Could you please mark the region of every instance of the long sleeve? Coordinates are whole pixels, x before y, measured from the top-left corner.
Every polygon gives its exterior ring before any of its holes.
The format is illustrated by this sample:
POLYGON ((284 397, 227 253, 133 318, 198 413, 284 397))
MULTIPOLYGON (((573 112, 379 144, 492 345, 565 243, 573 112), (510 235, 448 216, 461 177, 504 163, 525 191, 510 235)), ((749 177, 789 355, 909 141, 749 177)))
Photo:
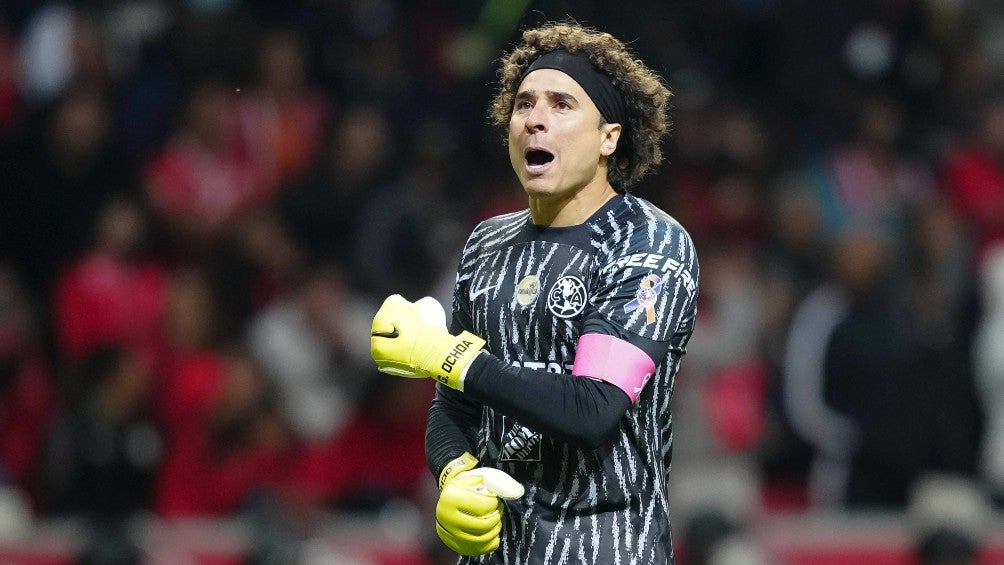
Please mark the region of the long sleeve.
POLYGON ((612 436, 625 412, 632 405, 628 396, 614 385, 594 379, 507 365, 490 354, 481 354, 471 365, 466 379, 465 393, 472 398, 490 406, 501 414, 515 418, 532 429, 555 438, 589 448, 598 447, 612 436))
POLYGON ((475 430, 481 415, 481 406, 460 392, 438 384, 437 390, 428 413, 425 442, 427 463, 434 477, 438 476, 447 463, 465 452, 475 453, 475 430))

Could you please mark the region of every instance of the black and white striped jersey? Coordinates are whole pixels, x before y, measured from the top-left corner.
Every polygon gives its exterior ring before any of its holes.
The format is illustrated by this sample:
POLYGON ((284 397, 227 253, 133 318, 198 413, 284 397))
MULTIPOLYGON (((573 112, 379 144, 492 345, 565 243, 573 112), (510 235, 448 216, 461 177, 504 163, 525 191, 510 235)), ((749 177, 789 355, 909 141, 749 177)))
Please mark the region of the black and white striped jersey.
POLYGON ((479 462, 505 470, 526 486, 524 498, 508 503, 500 549, 493 554, 462 559, 461 563, 551 564, 568 563, 636 564, 673 563, 670 520, 665 488, 672 447, 671 403, 675 376, 695 324, 698 264, 691 238, 676 220, 646 201, 629 194, 613 198, 583 224, 562 229, 534 226, 527 210, 482 221, 469 238, 462 255, 453 302, 453 330, 467 329, 487 340, 486 349, 506 363, 571 375, 578 337, 587 329, 591 333, 609 333, 639 344, 657 342, 667 345, 665 357, 655 360, 656 370, 622 420, 613 442, 595 450, 584 449, 541 434, 484 406, 476 437, 479 462))

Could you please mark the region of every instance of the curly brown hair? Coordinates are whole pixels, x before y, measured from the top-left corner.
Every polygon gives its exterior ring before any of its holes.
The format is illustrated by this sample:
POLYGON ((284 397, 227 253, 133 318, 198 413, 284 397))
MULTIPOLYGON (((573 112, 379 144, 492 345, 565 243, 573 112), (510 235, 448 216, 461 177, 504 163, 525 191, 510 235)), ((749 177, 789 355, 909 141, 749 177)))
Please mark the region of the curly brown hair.
POLYGON ((624 98, 628 110, 629 124, 624 124, 617 150, 608 159, 608 180, 615 189, 622 192, 635 183, 663 158, 659 140, 668 132, 670 124, 668 109, 671 92, 658 75, 632 54, 622 42, 608 33, 602 32, 574 23, 561 22, 548 24, 524 31, 520 43, 511 51, 503 55, 498 73, 499 77, 498 91, 491 105, 490 116, 494 124, 506 131, 512 114, 514 98, 522 77, 529 65, 543 54, 560 49, 572 52, 584 52, 595 67, 608 76, 614 86, 624 98))

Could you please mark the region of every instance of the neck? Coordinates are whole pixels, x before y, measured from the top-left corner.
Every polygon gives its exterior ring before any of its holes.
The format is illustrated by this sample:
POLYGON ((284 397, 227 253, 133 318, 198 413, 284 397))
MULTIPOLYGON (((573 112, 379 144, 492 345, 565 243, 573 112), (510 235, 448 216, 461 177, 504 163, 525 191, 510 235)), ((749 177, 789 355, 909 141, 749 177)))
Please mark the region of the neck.
POLYGON ((582 224, 612 198, 618 194, 603 176, 602 181, 592 183, 568 195, 551 196, 529 195, 529 209, 532 221, 535 225, 554 227, 566 227, 582 224))

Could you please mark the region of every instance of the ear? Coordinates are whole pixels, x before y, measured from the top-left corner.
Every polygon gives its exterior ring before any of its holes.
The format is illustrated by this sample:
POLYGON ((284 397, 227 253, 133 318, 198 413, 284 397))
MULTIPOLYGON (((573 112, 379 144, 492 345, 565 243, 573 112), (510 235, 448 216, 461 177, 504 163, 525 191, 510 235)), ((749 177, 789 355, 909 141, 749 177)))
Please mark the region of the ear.
POLYGON ((600 126, 601 142, 600 150, 602 156, 607 157, 613 154, 617 147, 618 142, 622 129, 621 124, 614 123, 612 124, 604 124, 600 126))

